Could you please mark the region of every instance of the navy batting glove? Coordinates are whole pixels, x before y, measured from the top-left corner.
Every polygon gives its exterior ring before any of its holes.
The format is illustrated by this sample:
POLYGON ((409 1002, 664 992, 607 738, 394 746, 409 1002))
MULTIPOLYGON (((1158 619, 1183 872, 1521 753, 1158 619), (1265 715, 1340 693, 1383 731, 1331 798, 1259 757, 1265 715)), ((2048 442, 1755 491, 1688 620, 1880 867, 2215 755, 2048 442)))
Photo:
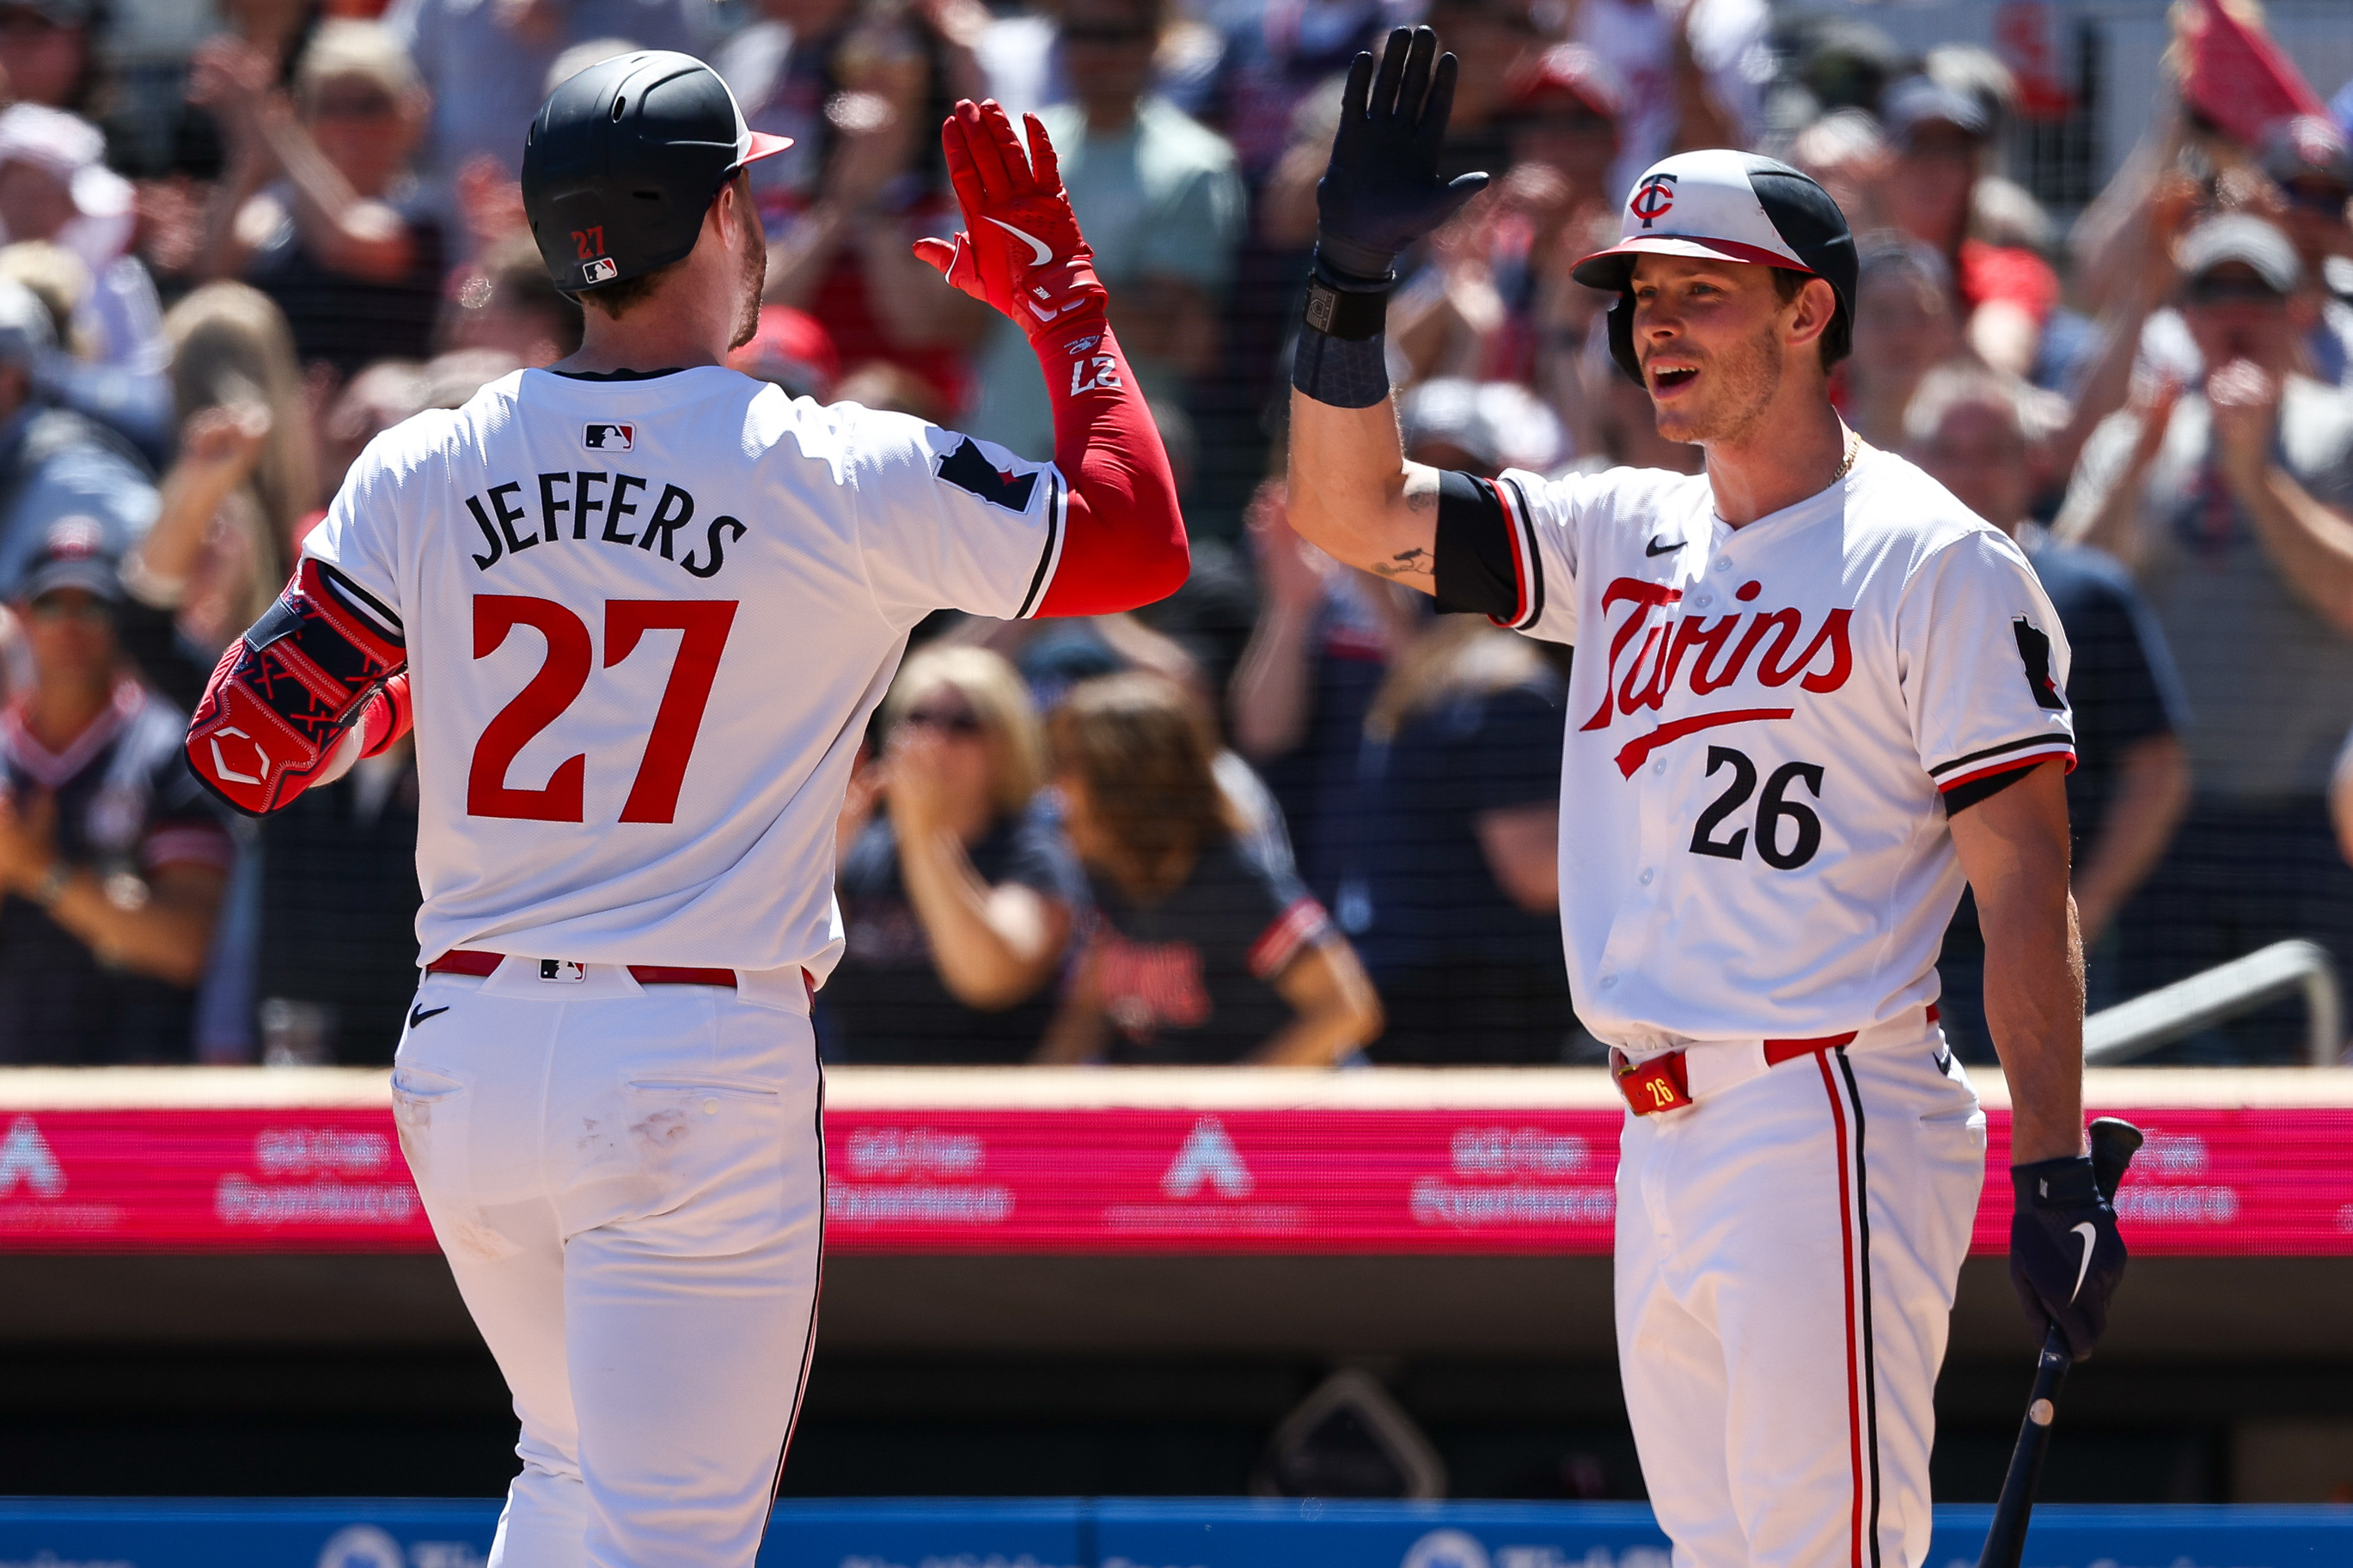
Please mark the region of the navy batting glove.
POLYGON ((1489 182, 1485 173, 1466 174, 1450 182, 1440 179, 1436 164, 1451 113, 1458 67, 1451 53, 1440 57, 1435 31, 1424 26, 1392 30, 1377 71, 1370 53, 1356 56, 1347 79, 1341 121, 1326 172, 1318 184, 1319 224, 1316 252, 1318 266, 1339 282, 1374 288, 1388 284, 1396 255, 1442 223, 1489 182))
POLYGON ((2010 1258, 2011 1281, 2039 1337, 2053 1325, 2060 1329, 2075 1360, 2087 1358, 2104 1331, 2109 1300, 2123 1275, 2127 1258, 2112 1204, 2098 1190, 2091 1158, 2078 1155, 2011 1167, 2016 1197, 2010 1258))

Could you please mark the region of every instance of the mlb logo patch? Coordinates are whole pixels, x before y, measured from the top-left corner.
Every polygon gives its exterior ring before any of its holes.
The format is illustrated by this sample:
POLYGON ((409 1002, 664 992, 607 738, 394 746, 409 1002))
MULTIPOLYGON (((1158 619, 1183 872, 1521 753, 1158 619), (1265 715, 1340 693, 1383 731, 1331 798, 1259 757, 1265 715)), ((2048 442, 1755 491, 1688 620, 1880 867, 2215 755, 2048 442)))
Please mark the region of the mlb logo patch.
POLYGON ((565 984, 580 984, 586 980, 585 966, 579 963, 549 959, 540 960, 540 979, 544 982, 565 984))
POLYGON ((584 427, 584 446, 589 449, 628 451, 633 449, 634 425, 626 423, 588 423, 584 427))
POLYGON ((613 279, 617 271, 617 264, 610 258, 598 258, 587 262, 583 268, 584 286, 600 283, 613 279))

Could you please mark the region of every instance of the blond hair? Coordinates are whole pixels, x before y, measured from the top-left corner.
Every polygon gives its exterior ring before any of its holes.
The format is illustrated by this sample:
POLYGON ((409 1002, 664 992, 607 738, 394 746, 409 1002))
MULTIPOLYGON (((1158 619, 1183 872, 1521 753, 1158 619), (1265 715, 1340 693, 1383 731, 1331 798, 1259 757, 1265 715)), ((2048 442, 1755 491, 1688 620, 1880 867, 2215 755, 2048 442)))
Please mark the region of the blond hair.
POLYGON ((413 58, 394 31, 381 23, 340 18, 323 21, 303 50, 292 86, 298 101, 306 104, 330 80, 355 76, 373 82, 396 100, 406 100, 420 90, 422 85, 413 58))
POLYGON ((164 317, 164 332, 173 350, 171 378, 179 423, 207 408, 260 405, 269 412, 269 431, 243 491, 240 522, 256 535, 249 540, 253 579, 238 596, 249 602, 229 606, 235 626, 242 627, 266 609, 290 571, 295 527, 317 506, 318 475, 308 405, 290 328, 281 311, 269 297, 243 282, 217 281, 195 289, 164 317))
POLYGON ((1020 812, 1046 782, 1046 745, 1039 715, 1025 683, 1014 667, 999 654, 978 647, 935 646, 918 650, 906 660, 881 708, 885 729, 897 725, 922 697, 943 688, 953 690, 968 703, 981 724, 990 754, 992 795, 1001 814, 1020 812))

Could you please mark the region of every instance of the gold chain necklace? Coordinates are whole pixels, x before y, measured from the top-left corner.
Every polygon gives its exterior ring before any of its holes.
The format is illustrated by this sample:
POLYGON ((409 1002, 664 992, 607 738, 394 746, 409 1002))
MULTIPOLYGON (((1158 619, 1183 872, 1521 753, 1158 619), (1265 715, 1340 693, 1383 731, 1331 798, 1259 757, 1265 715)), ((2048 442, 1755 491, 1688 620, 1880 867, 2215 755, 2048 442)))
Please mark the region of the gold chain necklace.
POLYGON ((1858 457, 1861 444, 1859 436, 1850 431, 1845 447, 1845 455, 1832 477, 1831 484, 1836 485, 1845 479, 1852 468, 1858 457))

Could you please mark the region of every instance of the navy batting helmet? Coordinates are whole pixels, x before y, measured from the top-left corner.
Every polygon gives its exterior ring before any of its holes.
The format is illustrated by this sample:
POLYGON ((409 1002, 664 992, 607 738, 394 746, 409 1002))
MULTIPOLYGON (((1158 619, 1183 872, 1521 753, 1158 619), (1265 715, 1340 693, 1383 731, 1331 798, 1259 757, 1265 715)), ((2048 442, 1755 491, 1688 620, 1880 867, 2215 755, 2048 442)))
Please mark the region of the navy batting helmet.
POLYGON ((1637 183, 1622 211, 1620 242, 1578 262, 1572 272, 1578 282, 1620 296, 1609 317, 1609 347, 1617 364, 1640 385, 1643 380, 1633 345, 1631 275, 1637 258, 1645 253, 1716 258, 1768 266, 1823 278, 1833 288, 1838 308, 1823 337, 1830 363, 1849 353, 1859 265, 1853 235, 1831 196, 1811 178, 1778 160, 1736 151, 1709 150, 1675 154, 1651 166, 1637 183))
POLYGON ((789 148, 791 140, 750 131, 727 85, 703 62, 676 51, 638 51, 604 60, 561 83, 542 106, 528 132, 521 181, 526 214, 546 268, 560 289, 577 292, 645 275, 690 255, 712 199, 747 163, 789 148))

